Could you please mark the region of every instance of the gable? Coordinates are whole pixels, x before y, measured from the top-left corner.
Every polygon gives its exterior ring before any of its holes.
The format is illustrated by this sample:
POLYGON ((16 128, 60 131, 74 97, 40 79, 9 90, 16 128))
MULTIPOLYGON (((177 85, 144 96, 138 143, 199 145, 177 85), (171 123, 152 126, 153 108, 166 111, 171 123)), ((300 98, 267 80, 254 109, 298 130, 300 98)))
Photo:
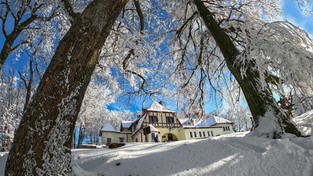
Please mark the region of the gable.
POLYGON ((121 124, 122 128, 126 129, 130 128, 134 121, 122 121, 121 124))
POLYGON ((147 110, 148 111, 164 112, 174 112, 170 110, 161 104, 157 102, 154 101, 147 110))

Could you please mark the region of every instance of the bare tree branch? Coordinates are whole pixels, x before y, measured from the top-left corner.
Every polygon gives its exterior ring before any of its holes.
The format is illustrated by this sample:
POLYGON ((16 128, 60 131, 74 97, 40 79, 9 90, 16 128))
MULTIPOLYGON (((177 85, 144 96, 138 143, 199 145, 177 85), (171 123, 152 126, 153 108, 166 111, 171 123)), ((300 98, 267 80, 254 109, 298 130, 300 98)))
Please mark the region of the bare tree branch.
POLYGON ((136 8, 136 12, 138 13, 140 21, 140 32, 143 33, 144 27, 144 16, 141 9, 140 5, 139 0, 134 0, 135 8, 136 8))

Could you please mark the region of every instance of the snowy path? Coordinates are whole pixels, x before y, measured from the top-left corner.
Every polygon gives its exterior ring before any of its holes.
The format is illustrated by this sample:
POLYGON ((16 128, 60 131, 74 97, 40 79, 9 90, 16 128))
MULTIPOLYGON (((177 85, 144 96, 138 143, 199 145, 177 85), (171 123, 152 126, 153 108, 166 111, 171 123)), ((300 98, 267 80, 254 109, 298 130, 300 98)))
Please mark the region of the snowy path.
POLYGON ((79 151, 74 151, 73 156, 74 160, 73 163, 76 175, 109 175, 120 176, 167 175, 178 175, 182 176, 186 175, 238 175, 243 176, 247 175, 262 176, 272 175, 279 176, 308 176, 313 175, 313 149, 309 147, 312 143, 312 140, 298 139, 289 139, 275 140, 260 138, 236 136, 238 137, 219 137, 201 140, 183 141, 167 143, 152 143, 146 144, 132 143, 118 149, 107 149, 79 151))

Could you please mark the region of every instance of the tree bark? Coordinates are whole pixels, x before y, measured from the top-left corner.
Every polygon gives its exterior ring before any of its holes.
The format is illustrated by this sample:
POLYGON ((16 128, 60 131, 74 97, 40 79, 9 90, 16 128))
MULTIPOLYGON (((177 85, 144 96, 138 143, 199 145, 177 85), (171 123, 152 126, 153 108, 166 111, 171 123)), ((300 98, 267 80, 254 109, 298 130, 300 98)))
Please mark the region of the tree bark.
POLYGON ((194 0, 194 4, 195 4, 201 17, 205 24, 207 28, 210 32, 224 57, 228 68, 235 78, 239 84, 244 94, 253 117, 254 124, 253 128, 256 132, 258 136, 263 136, 275 138, 280 138, 285 133, 291 133, 297 136, 301 136, 301 134, 295 125, 291 122, 288 114, 281 108, 280 108, 275 100, 269 87, 262 87, 260 80, 260 73, 254 67, 253 60, 248 63, 237 63, 234 62, 238 55, 240 54, 236 47, 230 38, 218 24, 214 18, 212 13, 208 9, 201 0, 194 0), (260 121, 271 119, 275 126, 274 128, 258 129, 259 128, 263 128, 267 125, 260 121), (244 76, 241 75, 241 71, 240 66, 244 64, 247 68, 244 76))
POLYGON ((97 63, 103 45, 110 32, 113 25, 127 1, 128 0, 95 0, 88 5, 83 13, 76 19, 68 32, 61 41, 59 46, 49 65, 31 102, 27 107, 19 127, 16 131, 12 149, 10 151, 7 161, 5 173, 7 176, 24 174, 22 175, 68 175, 72 172, 71 165, 71 148, 73 132, 82 101, 92 73, 97 63))

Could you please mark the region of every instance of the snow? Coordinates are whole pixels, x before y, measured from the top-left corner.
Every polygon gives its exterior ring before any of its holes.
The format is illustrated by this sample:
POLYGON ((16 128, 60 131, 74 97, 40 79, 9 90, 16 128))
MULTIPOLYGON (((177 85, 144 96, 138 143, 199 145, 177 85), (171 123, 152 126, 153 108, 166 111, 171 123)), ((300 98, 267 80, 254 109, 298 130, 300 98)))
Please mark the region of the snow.
POLYGON ((213 126, 217 124, 231 124, 232 122, 226 119, 213 115, 209 115, 203 119, 197 119, 181 118, 179 119, 181 123, 184 127, 208 127, 213 126), (190 123, 191 121, 192 120, 195 122, 190 123))
POLYGON ((116 130, 114 126, 113 128, 113 125, 109 123, 106 123, 101 129, 101 131, 113 132, 117 132, 117 130, 116 130))
POLYGON ((253 175, 257 176, 274 175, 279 176, 308 175, 312 175, 313 148, 309 149, 300 145, 309 144, 309 140, 299 139, 301 142, 296 142, 292 139, 287 139, 277 140, 254 137, 246 137, 244 132, 230 135, 200 140, 190 140, 166 143, 129 143, 125 146, 117 149, 107 149, 76 151, 73 152, 73 165, 75 174, 79 176, 86 175, 130 175, 134 176, 139 175, 218 175, 253 175))
POLYGON ((313 110, 309 111, 301 115, 294 119, 293 120, 299 127, 299 128, 303 133, 305 135, 312 135, 313 121, 313 110))
POLYGON ((174 112, 170 110, 165 107, 161 104, 157 102, 154 101, 151 105, 147 110, 150 111, 166 112, 174 112))
POLYGON ((150 130, 152 132, 158 132, 160 131, 153 126, 154 125, 149 124, 150 130))
POLYGON ((134 133, 135 134, 140 128, 145 118, 146 114, 142 117, 141 117, 136 127, 136 129, 134 133))
POLYGON ((132 126, 133 121, 122 121, 122 124, 123 128, 130 128, 131 124, 132 126))
MULTIPOLYGON (((275 118, 276 119, 271 111, 269 111, 265 113, 264 117, 260 118, 259 126, 252 132, 255 133, 250 135, 256 135, 260 136, 264 135, 266 135, 264 136, 273 134, 276 129, 277 129, 275 125, 278 122, 275 122, 275 118)), ((272 136, 267 136, 270 137, 274 137, 272 136)))
MULTIPOLYGON (((283 176, 309 176, 313 175, 313 137, 301 138, 294 138, 274 139, 251 136, 246 133, 232 133, 232 134, 196 140, 190 140, 162 143, 128 143, 122 147, 114 149, 103 148, 99 149, 78 149, 72 150, 72 163, 74 174, 78 176, 111 175, 117 176, 124 175, 136 176, 149 175, 176 175, 184 176, 193 175, 243 175, 264 176, 268 175, 283 176)), ((311 129, 306 132, 311 132, 313 116, 313 111, 300 116, 293 120, 299 124, 300 128, 306 127, 311 129)), ((0 153, 0 176, 4 176, 3 172, 7 153, 0 153)))
POLYGON ((232 123, 232 122, 226 119, 216 116, 212 115, 214 116, 210 116, 207 118, 198 123, 197 126, 201 127, 206 126, 212 126, 216 124, 231 123, 232 123))

